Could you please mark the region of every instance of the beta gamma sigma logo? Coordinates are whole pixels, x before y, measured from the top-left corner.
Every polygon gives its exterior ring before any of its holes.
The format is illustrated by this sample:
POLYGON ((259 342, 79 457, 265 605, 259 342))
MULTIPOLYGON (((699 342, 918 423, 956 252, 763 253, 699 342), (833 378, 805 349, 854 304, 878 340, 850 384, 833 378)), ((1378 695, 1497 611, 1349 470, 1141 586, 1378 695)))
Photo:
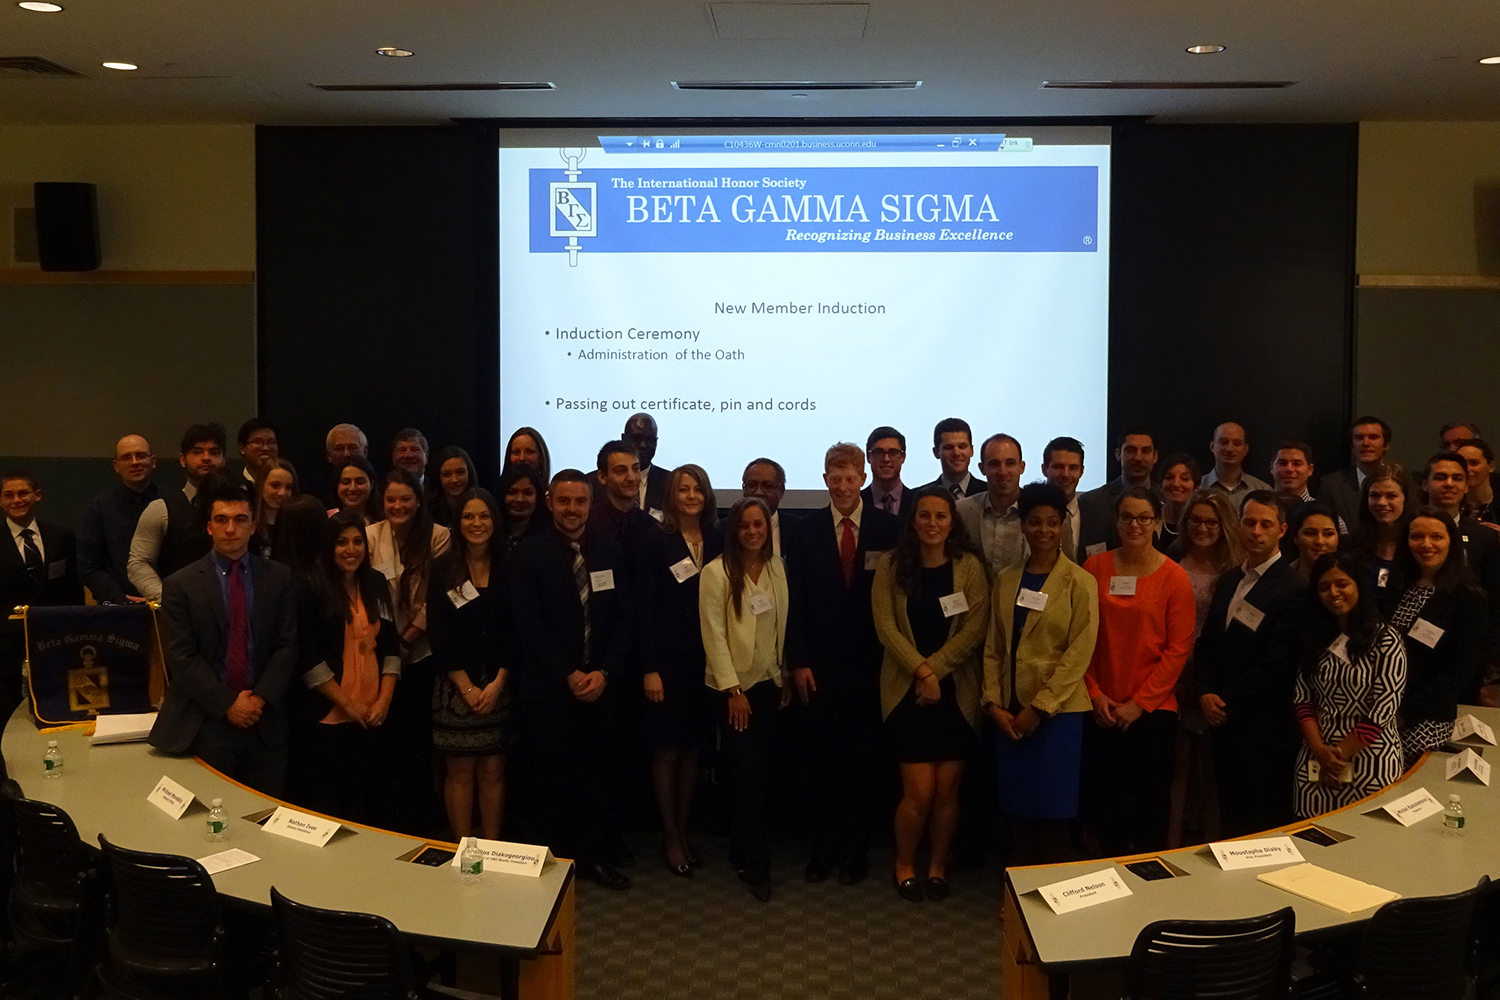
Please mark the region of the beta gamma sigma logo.
POLYGON ((550 232, 553 237, 566 237, 570 266, 576 268, 581 247, 578 241, 580 237, 594 237, 598 236, 597 187, 596 182, 583 182, 579 180, 581 173, 579 165, 587 153, 583 148, 559 148, 559 154, 567 165, 565 173, 568 178, 567 182, 551 182, 550 187, 550 232))

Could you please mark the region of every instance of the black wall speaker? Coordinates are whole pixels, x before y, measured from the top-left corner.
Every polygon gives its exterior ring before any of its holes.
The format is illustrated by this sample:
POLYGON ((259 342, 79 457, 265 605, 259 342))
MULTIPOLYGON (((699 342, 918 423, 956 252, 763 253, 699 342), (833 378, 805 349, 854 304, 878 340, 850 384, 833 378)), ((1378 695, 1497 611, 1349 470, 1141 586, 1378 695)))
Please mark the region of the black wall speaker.
POLYGON ((100 266, 100 247, 97 216, 96 188, 94 184, 67 182, 36 182, 34 186, 35 219, 40 266, 43 271, 92 271, 100 266))

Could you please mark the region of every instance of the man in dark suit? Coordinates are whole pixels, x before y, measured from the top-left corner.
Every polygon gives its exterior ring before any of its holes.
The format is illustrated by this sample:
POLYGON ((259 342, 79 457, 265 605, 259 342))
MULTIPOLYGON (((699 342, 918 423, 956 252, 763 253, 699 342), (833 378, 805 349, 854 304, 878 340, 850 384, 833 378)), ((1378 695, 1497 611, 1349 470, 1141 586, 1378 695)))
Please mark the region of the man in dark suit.
POLYGON ((1487 669, 1463 690, 1462 701, 1476 704, 1484 678, 1500 660, 1500 534, 1476 519, 1463 515, 1463 507, 1468 489, 1468 468, 1466 459, 1456 452, 1439 452, 1427 461, 1420 482, 1428 504, 1443 509, 1456 523, 1465 563, 1487 595, 1489 625, 1486 631, 1484 663, 1487 669))
POLYGON ((1061 548, 1063 555, 1081 565, 1088 557, 1107 550, 1110 530, 1114 517, 1112 506, 1106 516, 1101 516, 1100 504, 1094 503, 1086 513, 1076 489, 1084 473, 1084 448, 1081 442, 1071 436, 1053 438, 1043 449, 1042 472, 1045 480, 1059 489, 1067 501, 1062 527, 1061 548))
POLYGON ((523 542, 514 552, 508 572, 515 625, 513 653, 526 733, 540 771, 544 835, 555 853, 576 858, 581 874, 607 889, 626 889, 631 881, 606 861, 606 844, 612 832, 608 801, 615 760, 624 755, 624 748, 610 745, 611 720, 619 700, 635 681, 628 676, 631 650, 629 585, 622 548, 606 534, 588 530, 591 493, 587 475, 569 468, 553 476, 547 500, 552 525, 523 542))
POLYGON ((641 477, 638 456, 633 446, 622 440, 608 442, 600 448, 597 458, 597 474, 594 481, 589 516, 588 531, 607 536, 628 550, 631 536, 643 530, 656 528, 655 520, 638 505, 641 477))
POLYGON ((742 475, 742 495, 762 498, 771 512, 771 534, 774 554, 786 558, 784 539, 789 538, 793 526, 802 518, 799 513, 791 511, 780 511, 779 505, 785 494, 786 482, 784 469, 779 463, 769 458, 762 457, 753 460, 747 465, 742 475))
POLYGON ((241 460, 241 477, 247 485, 253 485, 257 477, 263 475, 279 457, 279 431, 275 423, 265 417, 254 417, 242 423, 237 434, 237 445, 241 460))
POLYGON ((927 486, 940 486, 953 494, 956 500, 983 492, 987 489, 984 481, 971 475, 969 468, 974 452, 970 425, 961 418, 951 417, 942 420, 935 426, 933 436, 933 455, 942 463, 939 477, 927 486))
POLYGON ((1144 488, 1160 494, 1151 477, 1159 456, 1152 433, 1142 428, 1129 428, 1121 435, 1114 454, 1121 467, 1121 476, 1102 486, 1078 495, 1081 550, 1085 552, 1102 542, 1110 549, 1120 545, 1115 507, 1119 497, 1128 488, 1144 488))
POLYGON ((1316 500, 1332 506, 1341 521, 1340 528, 1343 533, 1351 532, 1359 522, 1359 509, 1364 479, 1382 465, 1392 439, 1391 427, 1383 419, 1373 416, 1360 416, 1351 425, 1351 451, 1353 466, 1323 475, 1316 500))
POLYGON ((804 517, 787 542, 787 568, 790 603, 787 634, 787 658, 800 701, 806 706, 813 848, 805 873, 807 881, 822 881, 838 866, 840 882, 849 886, 862 880, 868 872, 868 851, 885 759, 880 738, 879 676, 882 652, 874 627, 870 596, 877 554, 894 546, 900 525, 895 516, 863 505, 859 492, 865 478, 863 455, 855 445, 840 443, 827 450, 824 479, 832 503, 804 517))
POLYGON ((85 603, 78 570, 76 537, 70 529, 37 520, 34 513, 43 496, 38 481, 30 472, 19 470, 0 475, 0 509, 4 510, 8 530, 0 544, 0 693, 7 700, 3 707, 7 712, 20 702, 22 689, 22 665, 26 657, 23 623, 7 620, 16 605, 65 605, 85 603))
POLYGON ((285 702, 296 659, 296 609, 291 574, 285 566, 248 553, 255 528, 249 496, 240 485, 216 480, 205 497, 212 548, 209 554, 170 575, 163 583, 162 628, 170 687, 149 738, 152 745, 171 754, 192 754, 231 778, 272 796, 282 796, 288 757, 288 716, 285 702))
POLYGON ((1291 709, 1305 587, 1288 560, 1281 558, 1279 546, 1287 526, 1275 493, 1258 489, 1246 495, 1239 525, 1245 551, 1244 565, 1227 571, 1219 580, 1195 653, 1200 703, 1211 728, 1211 744, 1225 837, 1235 837, 1270 829, 1293 820, 1293 772, 1298 734, 1291 709))
POLYGON ((78 541, 80 577, 98 604, 119 604, 144 600, 127 576, 129 550, 139 518, 147 506, 158 497, 159 492, 152 478, 157 463, 149 444, 143 436, 130 434, 117 441, 112 466, 120 482, 92 500, 84 513, 78 541))
POLYGON ((870 464, 871 481, 861 492, 861 500, 866 507, 881 510, 904 519, 914 492, 906 488, 900 477, 906 455, 906 440, 904 435, 892 426, 881 426, 872 431, 867 439, 866 454, 870 464))
POLYGON ((657 518, 664 507, 664 496, 670 469, 661 468, 653 464, 658 442, 658 426, 653 417, 643 412, 634 414, 628 419, 622 434, 622 440, 633 447, 639 463, 638 506, 644 511, 657 518))

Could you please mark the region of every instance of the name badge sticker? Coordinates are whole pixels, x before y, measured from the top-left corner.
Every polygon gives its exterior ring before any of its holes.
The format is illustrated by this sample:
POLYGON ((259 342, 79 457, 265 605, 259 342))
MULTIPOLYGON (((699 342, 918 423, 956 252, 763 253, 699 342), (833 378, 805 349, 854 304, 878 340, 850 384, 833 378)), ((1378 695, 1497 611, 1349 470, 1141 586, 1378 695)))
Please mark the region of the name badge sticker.
POLYGON ((1138 578, 1134 576, 1111 576, 1109 586, 1109 595, 1114 596, 1135 596, 1138 578))
POLYGON ((1076 878, 1041 887, 1037 890, 1054 913, 1061 914, 1092 906, 1111 900, 1133 895, 1132 891, 1124 882, 1115 869, 1110 868, 1076 878))
POLYGON ((174 820, 180 819, 194 800, 194 794, 188 789, 164 775, 147 797, 150 803, 160 809, 174 820))
POLYGON ((751 597, 748 605, 750 609, 755 615, 759 615, 771 610, 774 605, 770 597, 763 593, 758 593, 751 597))
POLYGON ((664 518, 664 514, 662 510, 654 508, 650 508, 648 512, 650 516, 658 522, 662 522, 664 518))
POLYGON ((451 589, 446 594, 455 608, 460 608, 479 597, 479 593, 471 581, 465 581, 461 588, 451 589))
POLYGON ((589 573, 590 583, 592 591, 607 591, 615 589, 615 582, 612 569, 607 569, 589 573))
POLYGON ((1085 547, 1085 559, 1107 551, 1107 543, 1101 542, 1089 545, 1085 547))
POLYGON ((1022 588, 1018 593, 1016 605, 1030 610, 1041 611, 1045 610, 1048 600, 1048 594, 1028 589, 1022 588))
POLYGON ((1253 632, 1257 631, 1264 618, 1264 613, 1246 601, 1242 601, 1232 616, 1232 620, 1240 622, 1253 632))
POLYGON ((1380 568, 1377 573, 1377 586, 1380 588, 1386 588, 1389 582, 1390 572, 1389 568, 1380 568))
POLYGON ((681 583, 699 574, 699 569, 691 557, 686 557, 668 567, 676 582, 681 583))
POLYGON ((883 552, 879 551, 866 551, 864 561, 864 569, 867 571, 872 571, 876 569, 880 558, 883 552))
POLYGON ((1349 663, 1348 650, 1348 635, 1341 633, 1327 648, 1330 653, 1339 660, 1345 663, 1349 663))
POLYGON ((951 617, 969 610, 966 596, 963 592, 959 591, 940 598, 939 605, 945 617, 951 617))
POLYGON ((48 580, 56 580, 62 578, 66 572, 66 561, 57 561, 48 564, 48 580))
POLYGON ((1209 846, 1221 868, 1227 871, 1278 864, 1289 864, 1305 860, 1289 836, 1215 843, 1209 846))
POLYGON ((1422 618, 1418 618, 1409 629, 1408 636, 1431 648, 1435 647, 1445 634, 1445 630, 1439 628, 1422 618))

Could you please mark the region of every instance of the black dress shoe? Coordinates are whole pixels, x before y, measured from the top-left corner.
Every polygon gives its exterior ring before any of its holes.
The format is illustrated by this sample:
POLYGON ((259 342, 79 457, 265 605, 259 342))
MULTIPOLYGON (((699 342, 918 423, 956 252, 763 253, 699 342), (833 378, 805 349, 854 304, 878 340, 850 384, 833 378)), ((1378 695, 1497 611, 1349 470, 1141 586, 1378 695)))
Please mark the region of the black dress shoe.
POLYGON ((771 896, 772 886, 769 873, 752 872, 748 870, 741 870, 737 872, 739 878, 746 883, 752 896, 758 901, 767 902, 771 896))
POLYGON ((804 880, 810 883, 818 883, 826 880, 832 873, 835 867, 834 863, 829 859, 821 858, 815 856, 808 861, 804 871, 804 880))
POLYGON ((605 847, 605 853, 608 864, 616 868, 633 867, 636 863, 636 857, 632 849, 623 837, 617 836, 610 838, 605 847))
POLYGON ((896 882, 896 888, 901 898, 914 903, 923 901, 926 897, 920 880, 914 876, 896 882))
POLYGON ((693 867, 689 864, 674 865, 669 862, 664 862, 666 869, 672 874, 680 877, 689 878, 693 877, 693 867))
POLYGON ((868 873, 868 861, 864 858, 855 858, 847 861, 839 866, 838 881, 841 885, 850 886, 858 884, 864 880, 868 873))
POLYGON ((621 873, 606 863, 598 863, 581 866, 580 871, 582 875, 601 887, 613 890, 623 890, 630 887, 631 881, 628 876, 621 873))
POLYGON ((931 877, 926 880, 925 889, 926 898, 935 901, 945 900, 949 894, 949 885, 946 879, 942 877, 931 877))

